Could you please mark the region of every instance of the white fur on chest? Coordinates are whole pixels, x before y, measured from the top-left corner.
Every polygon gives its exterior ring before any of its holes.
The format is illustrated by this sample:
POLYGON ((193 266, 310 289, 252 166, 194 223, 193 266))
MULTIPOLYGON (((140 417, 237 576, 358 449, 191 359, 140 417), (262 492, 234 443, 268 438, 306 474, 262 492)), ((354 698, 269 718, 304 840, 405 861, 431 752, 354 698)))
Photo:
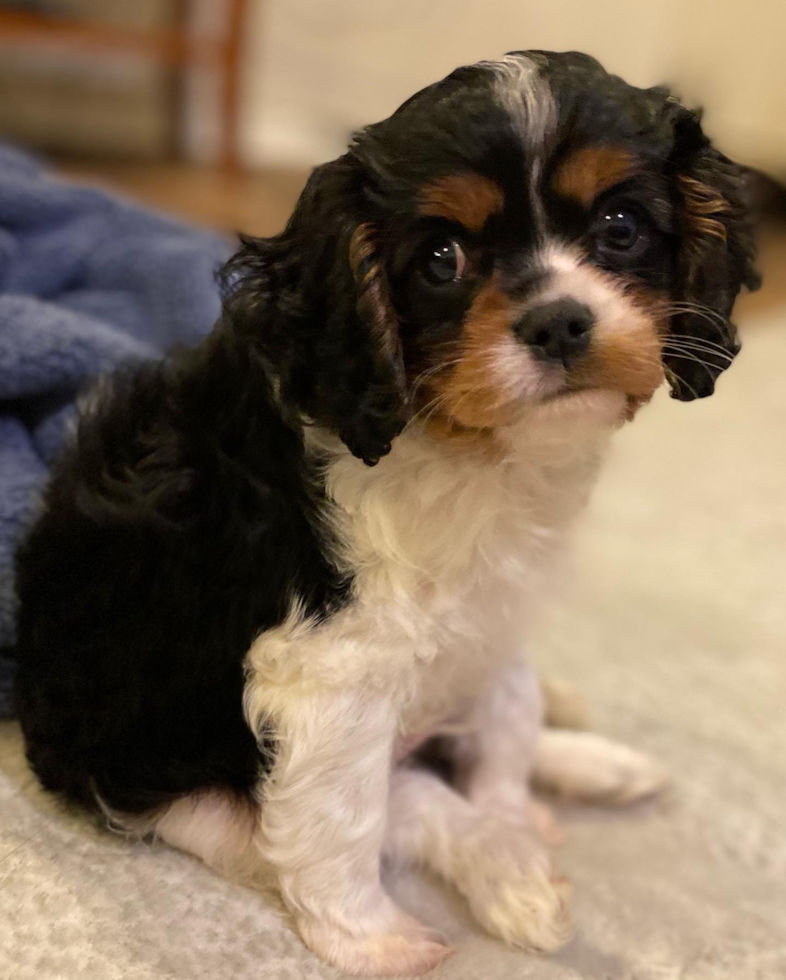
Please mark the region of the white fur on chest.
MULTIPOLYGON (((509 432, 503 453, 473 452, 420 432, 409 432, 397 439, 389 456, 370 469, 321 432, 310 435, 313 446, 327 455, 326 486, 329 503, 325 516, 340 543, 335 562, 353 576, 353 599, 345 608, 321 624, 308 623, 294 609, 287 623, 262 635, 249 650, 250 685, 246 692, 247 710, 253 717, 254 688, 277 687, 282 698, 292 684, 299 690, 365 686, 384 691, 398 701, 402 730, 411 732, 443 723, 461 710, 463 700, 480 686, 499 658, 517 654, 521 645, 529 600, 536 594, 571 521, 584 504, 608 430, 605 426, 573 423, 568 430, 557 422, 509 432)), ((269 711, 277 697, 269 691, 259 697, 269 711)))

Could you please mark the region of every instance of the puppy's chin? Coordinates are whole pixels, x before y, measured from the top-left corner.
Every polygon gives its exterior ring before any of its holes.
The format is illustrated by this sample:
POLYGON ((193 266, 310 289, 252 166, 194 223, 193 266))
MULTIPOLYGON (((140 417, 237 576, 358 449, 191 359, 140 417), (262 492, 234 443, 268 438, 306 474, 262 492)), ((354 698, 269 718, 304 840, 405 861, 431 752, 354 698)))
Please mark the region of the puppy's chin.
POLYGON ((500 422, 492 427, 469 427, 448 416, 432 416, 423 427, 439 440, 446 440, 456 448, 481 448, 484 452, 504 447, 513 448, 523 437, 528 443, 534 435, 549 441, 555 439, 560 443, 579 442, 596 434, 610 433, 633 419, 639 408, 648 402, 652 396, 630 395, 618 390, 598 387, 575 390, 565 390, 536 399, 523 399, 508 404, 498 411, 500 422))
POLYGON ((541 419, 559 419, 567 422, 584 420, 595 425, 615 427, 633 419, 640 408, 649 402, 664 379, 658 338, 654 333, 635 346, 621 343, 618 338, 602 338, 594 351, 575 369, 571 371, 554 392, 543 396, 532 407, 541 419))
POLYGON ((534 423, 561 422, 567 424, 586 424, 592 427, 607 428, 616 428, 628 418, 630 396, 620 391, 604 388, 587 388, 574 391, 565 391, 536 402, 529 403, 523 410, 522 415, 528 420, 534 423))

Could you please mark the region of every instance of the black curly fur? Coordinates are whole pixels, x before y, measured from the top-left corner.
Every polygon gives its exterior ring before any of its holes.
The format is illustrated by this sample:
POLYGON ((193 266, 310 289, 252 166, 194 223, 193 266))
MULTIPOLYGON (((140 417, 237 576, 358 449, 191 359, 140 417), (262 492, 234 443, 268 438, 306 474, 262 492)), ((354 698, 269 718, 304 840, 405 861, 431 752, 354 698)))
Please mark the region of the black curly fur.
POLYGON ((245 724, 242 711, 243 656, 256 634, 281 621, 294 594, 312 614, 324 614, 343 600, 347 586, 324 557, 328 544, 314 514, 323 493, 318 474, 305 461, 301 436, 283 422, 272 404, 265 372, 225 320, 201 349, 164 364, 120 372, 81 421, 75 450, 67 454, 52 478, 42 516, 18 557, 18 583, 21 605, 17 701, 31 763, 44 785, 92 806, 97 792, 110 806, 129 812, 145 811, 207 784, 250 794, 268 757, 245 724))

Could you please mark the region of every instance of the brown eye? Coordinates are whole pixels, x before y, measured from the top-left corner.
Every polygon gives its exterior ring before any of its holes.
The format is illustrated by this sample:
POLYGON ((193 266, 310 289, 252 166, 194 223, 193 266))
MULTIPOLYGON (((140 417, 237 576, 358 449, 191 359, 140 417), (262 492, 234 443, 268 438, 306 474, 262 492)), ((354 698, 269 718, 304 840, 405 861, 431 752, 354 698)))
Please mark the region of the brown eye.
POLYGON ((618 252, 625 252, 633 249, 639 243, 643 236, 643 224, 636 212, 630 209, 614 207, 601 212, 595 222, 594 235, 596 243, 602 250, 618 252))
POLYGON ((454 240, 439 240, 430 241, 425 249, 422 266, 425 277, 434 284, 445 284, 461 280, 466 268, 466 256, 460 245, 454 240))

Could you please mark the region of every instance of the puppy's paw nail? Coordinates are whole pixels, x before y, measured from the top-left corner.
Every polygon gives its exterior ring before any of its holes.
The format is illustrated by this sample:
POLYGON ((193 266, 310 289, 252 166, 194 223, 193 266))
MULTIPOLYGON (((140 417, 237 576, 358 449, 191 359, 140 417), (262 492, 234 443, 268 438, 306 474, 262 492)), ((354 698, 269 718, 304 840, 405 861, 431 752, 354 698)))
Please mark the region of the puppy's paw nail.
POLYGON ((646 755, 620 745, 620 752, 614 760, 609 759, 610 767, 607 773, 607 787, 593 798, 595 802, 612 806, 624 806, 648 799, 663 791, 668 783, 668 776, 664 768, 646 755))
POLYGON ((566 880, 541 874, 532 874, 511 885, 504 886, 498 897, 485 912, 483 923, 489 931, 510 945, 534 952, 551 952, 563 946, 570 938, 572 931, 569 910, 572 888, 566 880))
POLYGON ((421 925, 407 916, 402 916, 400 932, 353 935, 322 923, 300 922, 299 927, 304 941, 315 953, 347 974, 360 977, 416 977, 429 973, 453 952, 437 931, 421 925))
POLYGON ((568 910, 571 890, 569 883, 554 872, 547 851, 539 839, 516 825, 490 823, 469 842, 465 862, 455 882, 468 902, 475 918, 487 931, 511 945, 534 951, 549 951, 559 948, 570 938, 571 930, 568 910))

